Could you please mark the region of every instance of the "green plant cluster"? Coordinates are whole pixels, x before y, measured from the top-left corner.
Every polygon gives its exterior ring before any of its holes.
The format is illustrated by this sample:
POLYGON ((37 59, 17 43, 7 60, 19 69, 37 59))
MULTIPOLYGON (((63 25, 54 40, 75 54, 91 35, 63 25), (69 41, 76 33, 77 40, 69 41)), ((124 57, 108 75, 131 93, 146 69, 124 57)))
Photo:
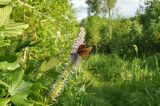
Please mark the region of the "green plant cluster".
POLYGON ((160 83, 159 85, 160 77, 159 79, 160 73, 160 54, 156 54, 147 58, 142 59, 136 58, 135 57, 132 61, 123 59, 117 55, 115 54, 106 55, 102 54, 98 54, 94 55, 91 55, 90 57, 80 68, 81 71, 77 72, 78 77, 75 76, 70 82, 70 85, 66 88, 66 92, 64 92, 64 94, 60 99, 58 103, 61 106, 158 106, 160 103, 160 87, 159 89, 160 83))
POLYGON ((159 85, 160 77, 160 47, 159 43, 160 31, 160 19, 160 4, 159 0, 153 0, 146 2, 144 10, 142 10, 142 13, 137 13, 136 16, 129 18, 117 18, 109 19, 96 14, 98 5, 93 3, 98 3, 97 0, 86 0, 91 2, 91 6, 89 12, 96 13, 86 18, 81 21, 81 25, 85 27, 86 31, 86 35, 87 45, 94 46, 94 52, 87 61, 82 64, 74 78, 70 81, 69 86, 66 87, 62 97, 60 97, 57 104, 60 106, 160 106, 160 90, 159 85))
POLYGON ((73 10, 70 2, 65 0, 28 0, 24 1, 18 0, 0 0, 0 106, 6 106, 10 105, 21 106, 46 106, 50 104, 53 104, 49 97, 49 95, 52 86, 55 82, 63 70, 66 62, 68 58, 74 40, 77 34, 77 22, 75 18, 73 10))
POLYGON ((140 55, 138 56, 148 55, 152 54, 156 52, 159 52, 159 46, 160 40, 159 42, 160 32, 160 9, 159 0, 152 0, 154 1, 146 2, 144 9, 143 7, 143 9, 141 14, 137 13, 138 14, 134 17, 128 18, 117 18, 109 19, 105 17, 95 15, 91 16, 88 17, 81 22, 82 26, 84 26, 87 32, 87 40, 88 44, 97 48, 96 50, 102 53, 117 53, 121 56, 128 56, 126 57, 134 56, 132 57, 137 56, 138 53, 140 55), (135 45, 136 47, 138 51, 135 50, 135 45))

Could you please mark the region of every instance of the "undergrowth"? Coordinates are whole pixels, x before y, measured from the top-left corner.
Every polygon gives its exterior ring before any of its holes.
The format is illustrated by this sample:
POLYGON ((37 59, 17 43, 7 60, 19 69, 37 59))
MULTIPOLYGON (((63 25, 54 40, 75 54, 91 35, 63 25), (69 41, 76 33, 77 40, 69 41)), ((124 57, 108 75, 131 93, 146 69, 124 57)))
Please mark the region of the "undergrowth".
POLYGON ((78 77, 75 76, 70 82, 69 86, 65 89, 65 91, 61 97, 60 97, 58 105, 69 106, 158 106, 160 103, 160 72, 159 68, 160 64, 160 55, 158 54, 151 56, 147 58, 141 59, 136 58, 132 60, 125 60, 121 58, 114 54, 108 55, 100 55, 96 54, 98 55, 91 55, 89 59, 83 63, 77 72, 78 77))

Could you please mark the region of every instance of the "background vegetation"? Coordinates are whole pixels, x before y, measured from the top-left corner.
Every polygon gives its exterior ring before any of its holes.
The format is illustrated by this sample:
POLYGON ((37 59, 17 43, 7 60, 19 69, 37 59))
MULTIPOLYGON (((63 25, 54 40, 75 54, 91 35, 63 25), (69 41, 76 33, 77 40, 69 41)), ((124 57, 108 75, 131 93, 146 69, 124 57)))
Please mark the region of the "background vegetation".
POLYGON ((155 0, 147 1, 143 9, 138 10, 136 16, 129 18, 120 17, 113 11, 116 1, 117 0, 86 0, 89 7, 88 14, 90 15, 79 23, 75 20, 75 13, 69 0, 12 0, 0 0, 0 106, 45 106, 49 105, 68 106, 156 106, 160 105, 160 53, 160 4, 159 0, 155 0), (82 61, 82 64, 77 69, 75 73, 68 82, 63 91, 57 99, 56 101, 50 100, 48 96, 53 84, 57 81, 58 77, 63 71, 68 59, 71 48, 79 30, 79 26, 83 26, 86 31, 86 41, 87 45, 94 47, 91 56, 86 60, 82 61))

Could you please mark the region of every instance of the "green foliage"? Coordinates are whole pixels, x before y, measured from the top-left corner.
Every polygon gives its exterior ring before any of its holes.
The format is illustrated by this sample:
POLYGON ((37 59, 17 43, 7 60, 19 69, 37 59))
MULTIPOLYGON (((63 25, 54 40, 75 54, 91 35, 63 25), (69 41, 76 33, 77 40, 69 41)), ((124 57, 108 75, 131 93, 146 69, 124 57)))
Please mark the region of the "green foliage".
POLYGON ((114 28, 113 29, 113 33, 112 38, 110 43, 110 47, 112 51, 121 55, 121 56, 125 55, 136 56, 136 53, 134 48, 133 45, 136 45, 138 49, 140 45, 138 45, 139 42, 142 37, 142 25, 140 25, 137 21, 133 21, 127 20, 122 23, 118 23, 120 24, 118 25, 114 28))
POLYGON ((11 102, 12 100, 13 104, 20 106, 34 106, 34 105, 26 101, 27 99, 27 97, 28 95, 24 93, 20 94, 18 94, 12 97, 11 98, 11 102))
POLYGON ((12 7, 10 6, 5 6, 5 7, 0 9, 0 16, 1 14, 0 21, 1 19, 0 23, 0 26, 8 24, 11 12, 12 12, 12 7))
POLYGON ((100 30, 99 32, 100 29, 101 21, 100 17, 96 16, 92 16, 94 17, 91 17, 86 20, 82 23, 86 28, 86 33, 87 31, 86 35, 86 39, 88 44, 91 45, 97 46, 99 42, 100 38, 100 30))
POLYGON ((110 51, 109 44, 112 38, 113 28, 111 27, 115 25, 114 21, 112 24, 110 20, 103 18, 102 18, 98 16, 90 16, 92 17, 88 17, 87 19, 82 20, 81 24, 85 27, 87 33, 86 34, 86 38, 87 44, 92 46, 95 47, 96 52, 97 51, 104 52, 108 52, 110 51))
MULTIPOLYGON (((85 27, 86 31, 86 41, 88 45, 93 46, 97 54, 91 55, 89 59, 84 62, 80 68, 76 71, 76 75, 70 80, 68 85, 58 100, 53 103, 48 96, 48 93, 51 92, 51 87, 56 81, 67 65, 66 62, 74 39, 77 34, 78 24, 75 19, 74 12, 70 3, 68 0, 24 0, 26 1, 18 0, 0 0, 0 106, 9 106, 13 105, 18 106, 45 106, 49 105, 68 106, 118 106, 144 106, 151 105, 156 106, 160 104, 159 82, 160 80, 159 74, 160 68, 160 54, 154 52, 159 52, 160 36, 159 38, 160 20, 159 0, 153 0, 149 2, 146 5, 144 13, 131 18, 113 19, 100 16, 107 16, 107 14, 111 14, 115 4, 116 0, 106 0, 102 1, 96 0, 87 0, 89 7, 89 12, 91 16, 81 21, 81 25, 85 27), (104 6, 103 9, 99 7, 104 6), (111 54, 105 55, 108 53, 113 53, 111 54)), ((62 80, 58 82, 63 85, 66 84, 67 78, 62 78, 62 80)), ((70 70, 63 74, 69 76, 70 70)), ((62 87, 60 85, 57 91, 58 93, 62 87)))
POLYGON ((100 11, 100 1, 98 0, 87 0, 86 3, 87 3, 89 7, 88 14, 91 15, 91 14, 98 15, 100 11))
POLYGON ((30 47, 30 51, 29 55, 32 60, 36 59, 37 60, 42 61, 46 59, 49 59, 50 57, 57 56, 61 59, 65 59, 65 60, 69 57, 64 53, 68 53, 71 47, 72 42, 68 42, 73 40, 74 36, 77 34, 76 21, 73 16, 74 15, 70 3, 64 0, 54 1, 49 1, 43 0, 41 1, 29 1, 25 3, 30 6, 23 6, 23 5, 19 3, 17 4, 17 8, 14 9, 13 12, 12 16, 14 20, 21 21, 28 23, 30 27, 29 28, 26 34, 27 37, 33 42, 38 42, 38 44, 31 48, 30 47))
POLYGON ((120 56, 125 57, 123 56, 130 57, 138 56, 142 57, 144 55, 150 55, 155 52, 159 52, 159 39, 160 35, 159 34, 160 30, 159 25, 160 27, 159 14, 160 16, 159 4, 160 4, 158 0, 154 0, 149 2, 146 5, 145 10, 143 14, 140 14, 132 18, 124 19, 126 18, 118 19, 109 19, 102 17, 95 16, 91 16, 81 22, 83 26, 87 29, 87 41, 88 41, 90 45, 97 45, 98 48, 95 49, 99 51, 100 52, 107 53, 118 53, 120 56), (138 51, 135 51, 135 47, 133 45, 137 46, 138 51))
POLYGON ((138 57, 148 53, 143 51, 146 44, 144 39, 146 35, 145 34, 149 35, 155 27, 155 25, 152 25, 153 29, 151 27, 151 32, 147 33, 146 32, 144 24, 142 24, 140 20, 143 19, 139 16, 128 19, 116 19, 110 20, 96 16, 92 16, 82 21, 82 25, 86 27, 87 33, 87 43, 92 46, 97 47, 96 49, 106 54, 106 52, 117 53, 118 55, 114 54, 108 55, 99 55, 91 56, 91 58, 80 67, 79 71, 81 70, 83 72, 77 72, 78 77, 75 76, 75 78, 71 80, 65 91, 58 101, 55 105, 74 106, 84 105, 85 106, 93 105, 98 106, 100 105, 105 106, 115 106, 119 105, 126 106, 138 106, 155 105, 159 105, 159 90, 158 85, 159 87, 159 54, 145 58, 141 59, 138 57), (126 56, 127 60, 122 59, 117 55, 126 56), (133 57, 136 56, 136 58, 133 57))
POLYGON ((139 106, 154 105, 158 105, 159 103, 159 87, 158 89, 159 83, 159 63, 157 63, 157 61, 159 58, 159 54, 146 58, 142 60, 136 58, 131 61, 121 59, 120 57, 114 54, 110 55, 92 55, 86 63, 85 61, 80 70, 84 70, 78 73, 79 77, 75 78, 71 83, 70 81, 71 85, 67 87, 66 91, 59 101, 59 105, 72 106, 77 106, 81 105, 86 106, 90 105, 99 106, 99 105, 106 106, 115 106, 119 105, 126 106, 139 106), (156 63, 157 65, 155 66, 151 66, 155 64, 156 63))
POLYGON ((12 77, 12 81, 10 85, 11 85, 9 89, 8 90, 8 91, 11 96, 15 95, 19 93, 23 93, 27 90, 32 86, 32 84, 24 81, 23 79, 24 75, 24 71, 22 70, 18 71, 16 71, 12 77))
MULTIPOLYGON (((31 82, 27 82, 23 80, 24 75, 24 71, 22 70, 17 70, 9 77, 13 79, 9 79, 6 81, 8 81, 7 83, 2 81, 0 81, 0 85, 2 85, 6 87, 1 89, 1 90, 5 90, 8 92, 4 92, 0 95, 6 95, 6 98, 8 99, 2 99, 3 102, 2 103, 4 102, 4 105, 8 103, 10 101, 14 104, 16 105, 23 104, 23 105, 29 103, 24 100, 27 100, 27 97, 29 92, 28 92, 30 89, 32 85, 32 83, 31 82), (11 97, 8 97, 9 96, 11 97)), ((4 75, 3 78, 5 78, 4 75)))
POLYGON ((159 19, 160 14, 160 10, 159 5, 160 7, 160 1, 158 0, 153 0, 151 1, 146 3, 145 13, 142 15, 141 16, 140 20, 143 26, 144 37, 143 40, 145 41, 143 47, 143 48, 147 48, 147 49, 143 51, 151 52, 149 53, 151 54, 152 52, 159 51, 158 47, 159 49, 160 39, 159 41, 160 37, 160 17, 159 19), (149 48, 149 51, 148 50, 149 48))
POLYGON ((17 61, 10 63, 9 63, 6 61, 2 62, 0 62, 0 70, 14 70, 20 67, 17 61))
POLYGON ((11 0, 0 0, 0 5, 7 5, 11 3, 11 0))
POLYGON ((93 46, 97 46, 99 48, 95 48, 100 52, 105 52, 103 53, 110 52, 117 53, 122 56, 127 55, 132 56, 136 56, 138 54, 136 53, 134 48, 133 45, 137 45, 137 47, 138 49, 140 45, 139 44, 143 36, 143 28, 141 24, 136 20, 133 21, 128 19, 124 20, 109 20, 104 18, 96 17, 98 16, 93 16, 83 20, 81 24, 85 27, 87 32, 86 36, 88 44, 93 46), (136 55, 134 55, 135 53, 136 55))
POLYGON ((31 106, 36 105, 45 106, 51 102, 48 96, 48 92, 50 92, 49 86, 52 85, 60 73, 59 69, 62 70, 63 66, 60 66, 65 62, 68 57, 68 54, 72 45, 72 42, 77 33, 76 21, 74 17, 74 14, 71 8, 71 4, 67 1, 63 0, 55 1, 33 1, 29 0, 24 2, 18 0, 12 1, 6 0, 5 2, 4 0, 0 2, 0 48, 0 102, 2 106, 14 105, 19 106, 31 106))
POLYGON ((8 102, 9 104, 10 99, 6 98, 0 98, 0 105, 3 106, 7 106, 8 102))

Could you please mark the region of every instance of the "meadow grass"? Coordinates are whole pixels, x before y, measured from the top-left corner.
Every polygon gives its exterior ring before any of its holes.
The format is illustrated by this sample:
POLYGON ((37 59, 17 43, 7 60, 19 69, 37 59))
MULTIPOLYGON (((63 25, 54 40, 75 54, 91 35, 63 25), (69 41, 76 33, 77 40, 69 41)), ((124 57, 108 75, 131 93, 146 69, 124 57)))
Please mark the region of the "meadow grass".
POLYGON ((107 55, 102 55, 98 54, 96 55, 91 55, 89 59, 83 63, 77 72, 77 77, 73 78, 70 82, 70 85, 66 88, 66 92, 63 93, 60 100, 63 105, 68 106, 156 106, 160 105, 160 75, 159 64, 160 60, 159 55, 154 55, 147 58, 141 59, 135 58, 132 60, 125 60, 119 57, 115 54, 107 55))

